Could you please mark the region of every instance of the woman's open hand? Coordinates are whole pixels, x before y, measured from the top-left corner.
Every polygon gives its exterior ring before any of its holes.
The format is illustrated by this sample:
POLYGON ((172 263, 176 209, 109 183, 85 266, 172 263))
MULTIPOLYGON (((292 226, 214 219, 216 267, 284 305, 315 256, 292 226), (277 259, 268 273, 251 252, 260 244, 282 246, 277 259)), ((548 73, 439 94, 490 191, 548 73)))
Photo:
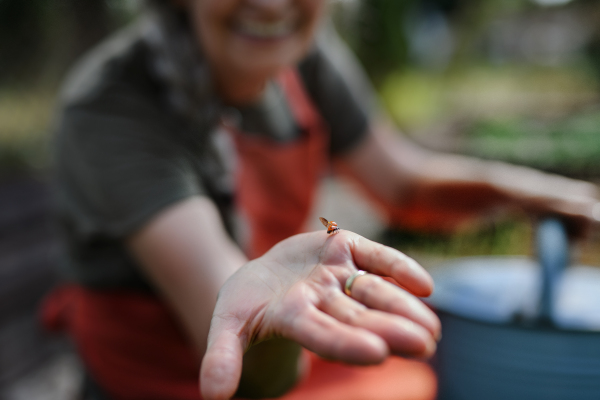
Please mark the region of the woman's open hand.
POLYGON ((416 296, 427 296, 433 291, 433 282, 427 272, 412 259, 393 249, 371 241, 346 230, 330 236, 322 231, 294 236, 279 243, 263 256, 248 263, 232 276, 221 288, 213 316, 206 351, 201 370, 201 390, 205 399, 225 399, 234 395, 240 378, 243 354, 252 345, 272 337, 283 337, 293 340, 322 356, 356 364, 372 364, 382 362, 389 354, 428 357, 436 350, 435 340, 440 334, 440 321, 416 296), (346 295, 343 288, 346 280, 359 269, 372 273, 357 278, 352 285, 351 296, 346 295), (384 280, 377 275, 390 277, 403 286, 404 290, 384 280))

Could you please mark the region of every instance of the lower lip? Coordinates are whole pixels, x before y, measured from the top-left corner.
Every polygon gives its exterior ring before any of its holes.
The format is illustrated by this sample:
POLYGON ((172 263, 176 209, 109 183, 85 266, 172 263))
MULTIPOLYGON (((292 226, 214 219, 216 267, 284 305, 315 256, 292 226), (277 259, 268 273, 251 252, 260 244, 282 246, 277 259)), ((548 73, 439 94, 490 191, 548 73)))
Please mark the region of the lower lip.
POLYGON ((246 32, 235 31, 236 35, 246 40, 254 43, 267 44, 276 44, 280 42, 284 41, 288 39, 292 36, 292 32, 283 35, 267 37, 254 35, 246 32))
POLYGON ((273 44, 284 41, 292 37, 297 30, 298 26, 296 28, 288 27, 287 31, 277 35, 267 36, 263 36, 259 34, 254 34, 250 31, 241 28, 241 27, 234 23, 235 24, 230 25, 230 29, 239 37, 252 42, 264 44, 273 44))

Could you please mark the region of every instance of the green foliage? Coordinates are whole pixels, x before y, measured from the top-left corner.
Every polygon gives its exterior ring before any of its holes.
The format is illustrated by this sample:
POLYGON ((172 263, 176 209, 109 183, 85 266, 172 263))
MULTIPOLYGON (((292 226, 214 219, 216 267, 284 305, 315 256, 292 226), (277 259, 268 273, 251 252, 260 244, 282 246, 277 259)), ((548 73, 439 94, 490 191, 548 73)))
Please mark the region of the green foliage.
POLYGON ((574 176, 583 176, 590 177, 600 175, 600 111, 594 111, 559 121, 541 122, 525 118, 502 120, 483 120, 475 123, 467 133, 467 152, 480 157, 503 160, 509 162, 574 176))
POLYGON ((360 5, 360 11, 356 15, 352 31, 345 34, 358 56, 365 66, 372 78, 377 79, 394 69, 399 68, 405 63, 407 56, 406 27, 406 15, 416 2, 415 0, 400 1, 396 0, 363 0, 360 5))
POLYGON ((531 255, 532 239, 532 230, 530 222, 524 219, 508 219, 485 225, 467 231, 457 232, 451 235, 430 234, 411 231, 393 230, 387 231, 381 241, 387 245, 398 249, 422 262, 430 261, 435 263, 445 259, 460 257, 486 255, 531 255))
POLYGON ((0 178, 4 175, 12 175, 22 173, 30 173, 36 171, 44 171, 48 166, 48 154, 47 143, 43 136, 39 135, 33 140, 27 140, 27 143, 17 142, 2 143, 0 150, 0 178))
POLYGON ((41 50, 44 43, 42 39, 45 5, 44 7, 45 0, 30 0, 24 1, 4 0, 0 2, 0 77, 5 79, 12 74, 29 66, 41 50))
POLYGON ((53 107, 54 93, 41 91, 18 92, 7 90, 0 92, 0 173, 10 173, 37 170, 47 167, 49 162, 48 143, 49 137, 48 132, 53 107))
POLYGON ((131 17, 132 11, 129 0, 0 0, 0 84, 11 87, 24 86, 34 86, 40 84, 48 84, 48 80, 55 84, 64 71, 73 60, 131 17))

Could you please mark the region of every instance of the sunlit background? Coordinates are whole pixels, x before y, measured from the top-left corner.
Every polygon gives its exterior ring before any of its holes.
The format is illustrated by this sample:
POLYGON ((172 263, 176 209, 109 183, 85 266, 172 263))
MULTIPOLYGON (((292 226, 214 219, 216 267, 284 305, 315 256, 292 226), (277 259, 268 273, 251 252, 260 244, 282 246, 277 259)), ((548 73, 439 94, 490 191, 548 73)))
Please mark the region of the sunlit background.
MULTIPOLYGON (((338 30, 360 59, 380 95, 380 101, 401 130, 421 144, 436 149, 507 161, 587 180, 600 182, 600 3, 596 0, 339 0, 331 3, 332 16, 338 30)), ((36 304, 57 279, 52 269, 59 251, 51 223, 51 198, 47 183, 52 169, 50 132, 57 89, 70 64, 84 51, 136 17, 136 2, 124 0, 0 0, 0 399, 70 399, 76 395, 81 379, 76 358, 63 338, 47 338, 36 329, 36 304)), ((531 223, 526 216, 503 216, 450 236, 385 228, 379 212, 367 208, 359 195, 350 198, 325 192, 333 186, 339 194, 337 183, 326 184, 321 205, 342 201, 365 208, 354 229, 360 232, 363 222, 366 234, 397 247, 419 259, 426 266, 456 256, 480 254, 531 254, 531 223)), ((587 264, 600 265, 597 239, 581 246, 579 256, 587 264)))

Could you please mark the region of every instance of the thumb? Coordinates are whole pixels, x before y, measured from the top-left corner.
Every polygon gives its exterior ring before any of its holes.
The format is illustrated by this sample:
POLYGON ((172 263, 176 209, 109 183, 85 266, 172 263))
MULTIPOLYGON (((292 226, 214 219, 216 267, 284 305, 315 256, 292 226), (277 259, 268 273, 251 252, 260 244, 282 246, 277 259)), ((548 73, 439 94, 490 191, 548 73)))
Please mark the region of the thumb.
POLYGON ((200 389, 202 396, 205 400, 218 400, 231 398, 236 392, 241 376, 243 356, 245 347, 242 340, 235 332, 240 332, 242 329, 227 329, 221 328, 218 326, 212 326, 209 335, 208 346, 204 357, 202 363, 200 374, 200 389))

